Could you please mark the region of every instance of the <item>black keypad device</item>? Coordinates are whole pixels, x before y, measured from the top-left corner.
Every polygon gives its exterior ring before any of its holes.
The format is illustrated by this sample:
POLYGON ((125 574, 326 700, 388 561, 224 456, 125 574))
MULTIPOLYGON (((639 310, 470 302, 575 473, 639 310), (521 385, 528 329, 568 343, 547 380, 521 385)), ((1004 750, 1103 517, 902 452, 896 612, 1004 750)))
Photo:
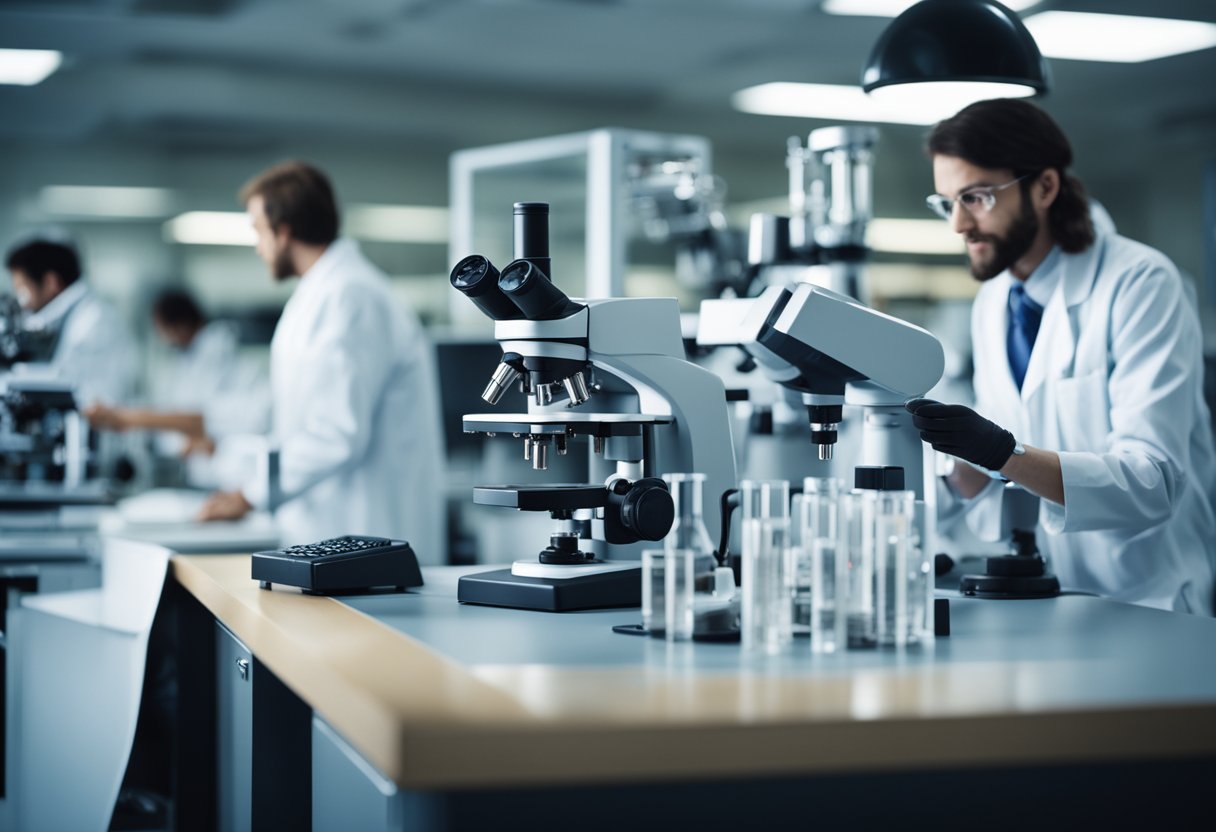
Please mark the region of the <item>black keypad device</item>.
POLYGON ((254 553, 251 559, 251 577, 260 583, 261 588, 268 589, 274 584, 298 587, 311 594, 333 594, 381 588, 394 588, 400 591, 422 585, 423 581, 415 553, 407 542, 377 537, 348 535, 310 543, 254 553))

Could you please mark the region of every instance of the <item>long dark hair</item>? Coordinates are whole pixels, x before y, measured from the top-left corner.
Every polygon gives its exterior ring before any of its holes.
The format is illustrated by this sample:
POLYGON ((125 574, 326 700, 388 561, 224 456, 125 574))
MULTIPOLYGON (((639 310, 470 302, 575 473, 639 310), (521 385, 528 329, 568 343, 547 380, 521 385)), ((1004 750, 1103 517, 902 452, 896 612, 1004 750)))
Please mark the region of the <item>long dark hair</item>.
MULTIPOLYGON (((1070 143, 1058 124, 1044 111, 1026 101, 1015 99, 993 99, 975 103, 934 126, 927 138, 926 149, 929 154, 957 157, 981 168, 1011 170, 1016 178, 1055 168, 1060 176, 1060 191, 1048 214, 1049 229, 1053 238, 1064 251, 1071 253, 1083 252, 1093 244, 1095 236, 1085 189, 1081 181, 1066 171, 1074 159, 1070 143)), ((1021 184, 1024 196, 1033 180, 1028 179, 1021 184)))

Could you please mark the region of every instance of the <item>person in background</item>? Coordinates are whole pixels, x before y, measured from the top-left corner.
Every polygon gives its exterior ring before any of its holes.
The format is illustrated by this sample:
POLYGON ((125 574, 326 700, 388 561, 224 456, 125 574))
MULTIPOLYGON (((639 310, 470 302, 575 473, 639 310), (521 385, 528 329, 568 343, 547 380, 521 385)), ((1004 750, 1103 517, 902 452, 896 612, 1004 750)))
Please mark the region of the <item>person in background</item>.
MULTIPOLYGON (((279 488, 282 501, 275 512, 285 543, 309 542, 345 534, 364 534, 408 540, 422 562, 444 563, 444 485, 438 400, 432 348, 414 312, 393 298, 386 276, 365 258, 354 241, 339 237, 339 214, 333 189, 326 175, 311 165, 290 161, 255 176, 239 193, 257 235, 256 251, 277 281, 300 277, 276 327, 271 346, 272 442, 279 450, 279 488)), ((199 514, 203 520, 238 519, 253 508, 270 506, 269 483, 253 478, 240 489, 214 493, 199 514)))
POLYGON ((195 485, 216 485, 217 473, 211 461, 224 437, 265 433, 269 426, 269 391, 263 371, 239 354, 239 341, 235 326, 223 321, 209 321, 192 296, 181 289, 168 289, 156 296, 150 313, 157 336, 175 352, 168 368, 153 380, 149 408, 119 407, 95 404, 84 413, 95 428, 115 431, 158 430, 157 447, 162 454, 189 457, 187 478, 195 485))
POLYGON ((1209 413, 1203 398, 1202 338, 1198 318, 1175 265, 1160 252, 1113 233, 1096 233, 1081 183, 1068 172, 1073 152, 1062 130, 1046 113, 1023 100, 980 101, 934 127, 928 138, 936 191, 927 201, 965 240, 972 274, 981 284, 972 315, 976 409, 919 398, 906 404, 924 441, 960 460, 949 480, 954 493, 974 506, 999 497, 1001 487, 990 475, 998 474, 1041 496, 1039 545, 1064 587, 1166 610, 1211 614, 1216 520, 1210 500, 1216 469, 1209 413))
POLYGON ((116 310, 96 293, 83 276, 79 256, 73 247, 62 242, 38 238, 19 244, 8 251, 6 261, 15 296, 26 313, 25 326, 32 329, 45 329, 55 333, 55 345, 49 367, 55 377, 76 387, 78 407, 94 402, 123 403, 129 401, 134 392, 137 368, 137 358, 133 339, 116 310))

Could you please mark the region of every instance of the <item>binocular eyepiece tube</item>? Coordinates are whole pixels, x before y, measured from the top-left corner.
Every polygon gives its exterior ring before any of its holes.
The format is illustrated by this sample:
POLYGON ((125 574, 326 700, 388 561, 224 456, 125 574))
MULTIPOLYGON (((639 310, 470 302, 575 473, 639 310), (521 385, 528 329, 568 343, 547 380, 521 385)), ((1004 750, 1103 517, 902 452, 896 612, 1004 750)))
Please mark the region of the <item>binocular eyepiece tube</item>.
POLYGON ((520 319, 524 316, 518 306, 502 292, 498 285, 500 272, 485 256, 473 254, 464 258, 456 264, 451 273, 450 278, 451 285, 464 294, 488 317, 495 321, 520 319))
POLYGON ((450 275, 451 285, 464 294, 486 315, 496 321, 526 319, 536 321, 558 319, 576 313, 583 306, 570 300, 564 292, 553 284, 549 276, 551 265, 549 253, 548 203, 520 203, 514 204, 514 260, 500 273, 485 256, 469 255, 456 264, 450 275))

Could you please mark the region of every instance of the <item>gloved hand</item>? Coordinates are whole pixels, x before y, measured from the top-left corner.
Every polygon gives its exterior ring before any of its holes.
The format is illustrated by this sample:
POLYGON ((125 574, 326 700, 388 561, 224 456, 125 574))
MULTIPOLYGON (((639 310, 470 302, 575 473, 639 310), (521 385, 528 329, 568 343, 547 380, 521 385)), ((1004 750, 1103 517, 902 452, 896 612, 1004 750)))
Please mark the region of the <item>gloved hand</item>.
POLYGON ((1011 433, 965 406, 954 404, 944 404, 933 400, 920 398, 906 402, 905 407, 913 416, 913 422, 923 440, 939 451, 954 456, 991 471, 999 471, 1012 455, 1016 442, 1011 433))

